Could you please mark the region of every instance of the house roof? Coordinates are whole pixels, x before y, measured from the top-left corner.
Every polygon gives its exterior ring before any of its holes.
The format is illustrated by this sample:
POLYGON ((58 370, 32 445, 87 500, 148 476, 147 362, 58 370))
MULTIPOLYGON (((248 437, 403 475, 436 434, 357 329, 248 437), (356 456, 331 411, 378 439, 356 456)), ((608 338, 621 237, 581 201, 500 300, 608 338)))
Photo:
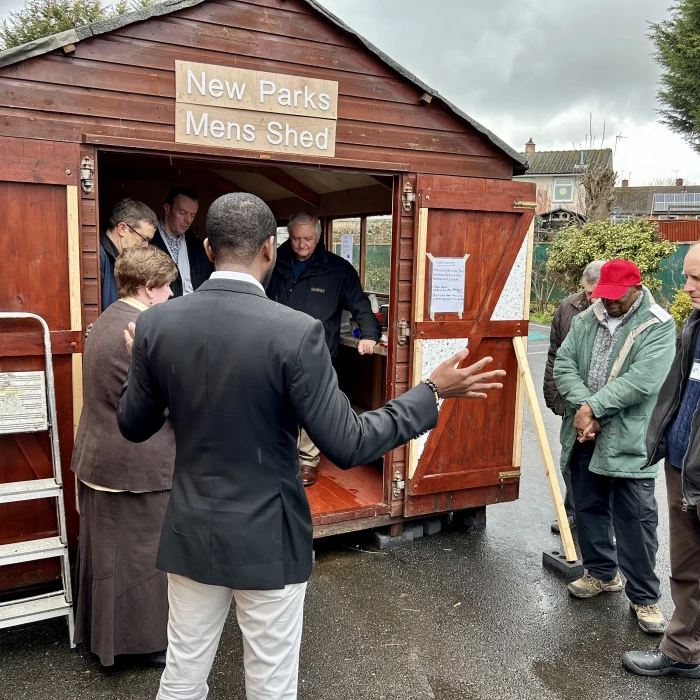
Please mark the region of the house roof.
MULTIPOLYGON (((14 64, 35 56, 39 56, 86 39, 113 31, 125 26, 199 5, 208 0, 167 0, 117 17, 68 30, 15 47, 0 52, 0 67, 14 64)), ((315 0, 302 0, 336 26, 354 37, 383 62, 407 80, 442 103, 454 114, 485 136, 490 142, 509 156, 519 165, 526 165, 526 157, 515 150, 482 125, 473 119, 405 68, 396 62, 315 0)))
POLYGON ((612 149, 590 149, 588 150, 548 151, 536 152, 529 156, 521 154, 526 157, 528 168, 527 175, 580 174, 584 166, 603 167, 612 167, 612 149))
MULTIPOLYGON (((642 186, 640 187, 615 187, 615 202, 613 213, 620 215, 644 215, 649 216, 655 213, 668 213, 668 211, 653 211, 654 194, 667 194, 700 193, 700 186, 642 186)), ((696 207, 699 212, 700 207, 696 207)))

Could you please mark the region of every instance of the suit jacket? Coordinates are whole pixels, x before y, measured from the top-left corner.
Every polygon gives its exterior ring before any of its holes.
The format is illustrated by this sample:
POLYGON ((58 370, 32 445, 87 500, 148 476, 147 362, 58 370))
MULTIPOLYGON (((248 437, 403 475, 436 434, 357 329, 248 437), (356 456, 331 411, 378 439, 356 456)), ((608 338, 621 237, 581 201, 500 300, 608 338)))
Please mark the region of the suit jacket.
POLYGON ((116 409, 129 366, 129 357, 125 347, 123 334, 129 323, 137 321, 140 311, 122 300, 118 300, 108 307, 95 321, 86 341, 83 360, 84 404, 74 444, 71 467, 80 480, 108 488, 139 492, 161 491, 170 489, 175 458, 175 441, 169 420, 152 438, 141 444, 135 444, 123 438, 117 426, 116 409))
MULTIPOLYGON (((190 267, 190 274, 193 287, 194 290, 198 289, 204 282, 208 280, 214 269, 213 265, 206 255, 204 249, 202 240, 194 234, 189 231, 185 232, 185 239, 190 267)), ((170 252, 159 231, 157 229, 151 243, 171 257, 170 252)), ((171 283, 170 287, 174 297, 179 297, 183 296, 183 286, 182 279, 179 272, 177 278, 171 283)))
POLYGON ((312 521, 299 471, 297 441, 301 424, 321 451, 334 463, 344 469, 371 461, 437 424, 437 412, 433 392, 423 383, 376 411, 357 416, 338 387, 321 322, 272 301, 253 283, 217 278, 204 283, 197 292, 151 308, 139 316, 128 379, 118 406, 118 424, 125 438, 137 442, 147 439, 163 426, 163 410, 168 407, 176 438, 176 458, 171 497, 164 523, 156 566, 203 583, 239 589, 278 589, 308 580, 312 566, 312 521))
POLYGON ((108 307, 119 299, 117 283, 114 274, 114 268, 116 259, 119 255, 119 251, 115 245, 105 232, 101 232, 99 249, 100 253, 101 306, 101 311, 105 311, 108 307))

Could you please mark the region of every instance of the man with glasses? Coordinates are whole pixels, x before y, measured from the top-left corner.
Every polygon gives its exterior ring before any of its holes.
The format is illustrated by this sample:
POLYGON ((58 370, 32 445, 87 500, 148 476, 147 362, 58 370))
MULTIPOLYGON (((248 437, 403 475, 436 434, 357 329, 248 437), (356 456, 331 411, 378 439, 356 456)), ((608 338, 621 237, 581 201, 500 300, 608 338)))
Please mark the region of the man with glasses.
POLYGON ((189 188, 182 186, 177 186, 170 189, 165 199, 163 216, 157 220, 158 231, 152 243, 171 257, 178 267, 178 278, 170 285, 174 298, 186 295, 194 291, 209 278, 214 269, 205 252, 202 240, 189 230, 198 212, 197 194, 189 188))
POLYGON ((128 198, 117 203, 113 208, 110 215, 107 230, 100 234, 101 309, 102 311, 119 299, 114 271, 115 260, 123 250, 133 247, 147 246, 153 238, 156 231, 157 218, 152 209, 142 202, 128 198))

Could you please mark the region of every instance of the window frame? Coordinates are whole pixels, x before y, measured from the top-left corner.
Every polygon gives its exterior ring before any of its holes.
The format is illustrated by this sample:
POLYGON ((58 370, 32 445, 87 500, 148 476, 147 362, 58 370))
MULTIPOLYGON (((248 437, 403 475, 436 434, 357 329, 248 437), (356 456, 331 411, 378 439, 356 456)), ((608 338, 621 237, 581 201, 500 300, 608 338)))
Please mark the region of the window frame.
POLYGON ((557 178, 553 178, 552 201, 554 203, 573 203, 575 196, 575 188, 576 186, 573 177, 564 178, 561 177, 557 178), (557 198, 557 186, 571 186, 571 197, 567 199, 557 198))
MULTIPOLYGON (((367 294, 371 293, 381 297, 388 297, 389 292, 380 292, 366 288, 367 239, 368 227, 368 219, 379 216, 392 216, 394 215, 376 214, 363 214, 365 215, 335 216, 324 217, 323 223, 325 234, 324 238, 327 250, 333 252, 333 222, 337 220, 360 219, 360 240, 359 247, 358 274, 363 291, 367 294)), ((392 235, 391 247, 394 244, 392 235)), ((390 277, 393 272, 390 268, 390 277)))

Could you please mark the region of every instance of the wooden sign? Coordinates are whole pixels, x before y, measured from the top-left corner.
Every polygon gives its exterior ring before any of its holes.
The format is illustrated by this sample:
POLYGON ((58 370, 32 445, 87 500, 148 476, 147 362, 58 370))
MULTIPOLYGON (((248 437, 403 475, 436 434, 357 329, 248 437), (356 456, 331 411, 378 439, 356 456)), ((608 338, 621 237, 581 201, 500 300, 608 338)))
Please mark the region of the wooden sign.
POLYGON ((226 147, 237 149, 333 157, 335 153, 338 85, 335 81, 323 80, 182 61, 176 61, 176 109, 175 142, 226 147))

